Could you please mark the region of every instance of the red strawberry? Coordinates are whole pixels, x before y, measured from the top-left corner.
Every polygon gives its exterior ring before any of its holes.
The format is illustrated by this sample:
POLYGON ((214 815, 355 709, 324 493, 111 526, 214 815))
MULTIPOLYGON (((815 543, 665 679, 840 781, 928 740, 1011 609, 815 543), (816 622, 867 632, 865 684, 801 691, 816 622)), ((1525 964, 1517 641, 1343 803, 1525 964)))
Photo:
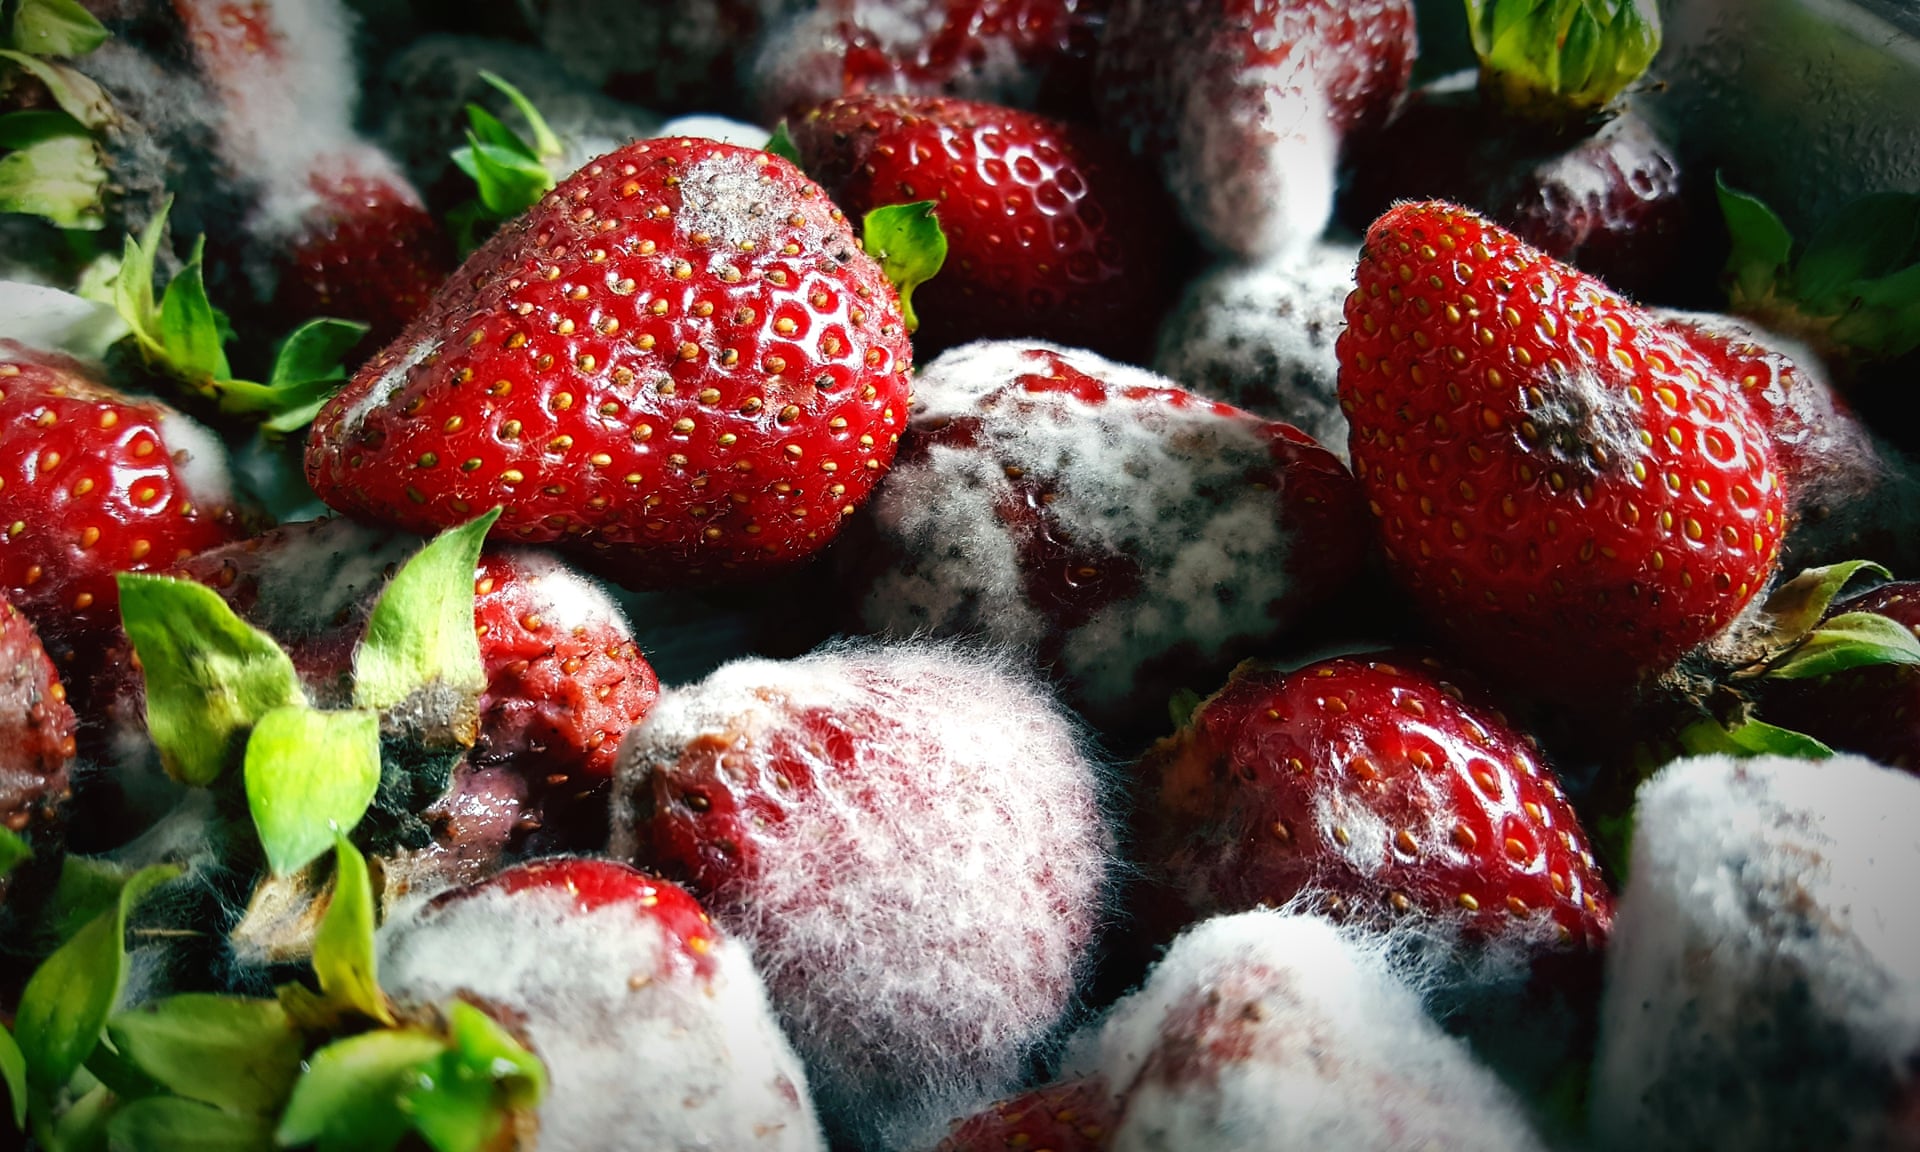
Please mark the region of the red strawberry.
POLYGON ((921 354, 980 338, 1016 337, 1042 339, 1138 359, 1148 350, 1159 313, 1168 301, 1170 212, 1151 177, 1119 150, 1071 124, 999 106, 938 97, 861 96, 815 108, 791 126, 805 168, 856 218, 884 205, 930 199, 950 245, 943 271, 918 291, 916 348, 921 354))
POLYGON ((1724 630, 1772 578, 1785 525, 1787 502, 1770 437, 1739 388, 1687 342, 1592 278, 1569 269, 1466 210, 1441 202, 1394 207, 1369 230, 1339 347, 1341 403, 1350 420, 1353 464, 1372 501, 1390 565, 1424 610, 1481 666, 1565 699, 1621 692, 1668 669, 1683 655, 1724 630))
POLYGON ((1608 937, 1612 903, 1577 817, 1535 745, 1486 703, 1444 679, 1437 663, 1401 652, 1328 659, 1288 673, 1247 664, 1195 712, 1187 726, 1152 749, 1142 763, 1142 854, 1152 874, 1197 917, 1314 897, 1342 916, 1385 925, 1411 916, 1445 933, 1480 942, 1512 942, 1531 952, 1557 935, 1559 944, 1596 950, 1608 937))
POLYGON ((810 1073, 823 1114, 851 1147, 888 1148, 931 1145, 948 1122, 1018 1087, 1027 1058, 1056 1029, 1074 997, 1101 914, 1109 849, 1096 771, 1076 743, 1074 728, 1041 686, 985 657, 947 646, 903 645, 829 648, 796 661, 743 660, 725 666, 697 685, 670 692, 623 744, 615 798, 614 852, 688 883, 724 925, 750 945, 810 1073))
MULTIPOLYGON (((1880 763, 1920 773, 1920 667, 1894 664, 1852 668, 1811 680, 1768 683, 1764 689, 1762 715, 1767 722, 1808 734, 1836 749, 1867 756, 1880 763)), ((1825 618, 1854 613, 1871 613, 1884 616, 1920 636, 1920 582, 1897 580, 1831 606, 1825 618)))
POLYGON ((709 141, 679 139, 636 142, 589 165, 475 253, 404 339, 373 358, 314 421, 306 469, 317 494, 339 509, 420 531, 463 522, 487 507, 506 506, 495 532, 526 542, 559 542, 595 553, 628 578, 689 578, 724 571, 752 572, 796 562, 824 547, 890 464, 905 417, 911 353, 896 295, 819 187, 773 155, 709 141))
POLYGON ((1356 576, 1365 557, 1367 531, 1359 490, 1337 459, 1297 430, 1185 392, 1153 374, 1054 346, 1005 341, 955 349, 934 362, 916 382, 915 415, 904 458, 873 506, 871 521, 879 544, 858 558, 872 578, 860 605, 866 627, 891 633, 984 634, 1007 648, 1032 651, 1064 681, 1073 700, 1100 723, 1129 727, 1161 714, 1166 698, 1198 679, 1212 680, 1308 617, 1356 576))
POLYGON ((658 925, 679 956, 674 961, 709 980, 715 971, 712 952, 719 936, 705 910, 684 888, 612 860, 562 857, 532 861, 507 869, 481 882, 440 894, 430 902, 429 911, 491 892, 509 896, 529 892, 551 892, 563 895, 579 913, 624 906, 658 925))
POLYGON ((1022 107, 1049 107, 1073 115, 1086 104, 1093 52, 1110 0, 831 0, 791 17, 765 34, 748 75, 760 113, 770 122, 840 96, 863 94, 949 95, 1022 107))
MULTIPOLYGON (((0 829, 32 844, 58 821, 60 805, 69 797, 69 770, 75 754, 76 718, 53 666, 28 620, 0 595, 0 829)), ((5 867, 0 867, 0 904, 4 904, 8 883, 5 867)))
POLYGON ((995 1104, 991 1108, 959 1124, 934 1152, 1102 1152, 1107 1146, 1116 1115, 1111 1092, 1098 1078, 1056 1083, 995 1104))
POLYGON ((257 186, 258 202, 244 227, 253 245, 240 256, 277 306, 296 320, 324 314, 368 322, 378 340, 390 339, 421 310, 452 268, 451 244, 392 159, 354 133, 353 116, 358 87, 350 37, 351 20, 340 0, 172 0, 198 67, 219 102, 218 150, 234 177, 257 186))
POLYGON ((100 384, 80 362, 0 341, 0 546, 0 590, 34 623, 64 676, 78 691, 108 639, 118 633, 116 572, 163 570, 186 556, 237 537, 242 531, 231 508, 224 449, 211 433, 157 401, 130 399, 100 384))
POLYGON ((1251 258, 1300 250, 1321 235, 1332 211, 1336 164, 1346 139, 1376 129, 1388 119, 1408 88, 1415 48, 1413 4, 1408 0, 1118 0, 1096 58, 1096 95, 1106 127, 1161 164, 1168 184, 1192 225, 1217 249, 1251 258))

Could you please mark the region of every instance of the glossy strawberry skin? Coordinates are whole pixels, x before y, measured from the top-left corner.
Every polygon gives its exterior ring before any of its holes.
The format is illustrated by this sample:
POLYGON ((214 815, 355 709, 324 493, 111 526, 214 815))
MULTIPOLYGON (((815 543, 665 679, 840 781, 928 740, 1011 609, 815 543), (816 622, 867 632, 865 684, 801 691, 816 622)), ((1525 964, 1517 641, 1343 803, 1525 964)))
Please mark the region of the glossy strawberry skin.
POLYGON ((1542 924, 1553 924, 1561 947, 1599 948, 1609 932, 1612 904, 1577 817, 1536 746, 1493 708, 1445 679, 1439 665, 1409 652, 1328 659, 1288 673, 1245 664, 1219 693, 1202 704, 1186 727, 1151 750, 1142 763, 1142 854, 1153 877, 1195 918, 1286 902, 1305 893, 1315 895, 1334 915, 1388 925, 1411 916, 1455 927, 1474 940, 1538 941, 1542 924))
MULTIPOLYGON (((77 720, 56 671, 28 620, 0 595, 0 827, 32 843, 57 825, 62 805, 69 795, 69 772, 76 750, 77 720)), ((0 903, 4 905, 9 879, 0 875, 0 903)))
POLYGON ((1034 1152, 1098 1152, 1106 1148, 1116 1117, 1115 1104, 1103 1081, 1088 1078, 1051 1085, 993 1105, 990 1109, 960 1123, 934 1152, 1006 1152, 1013 1149, 1034 1152))
POLYGON ((634 143, 587 166, 469 259, 414 328, 368 363, 316 419, 308 444, 307 477, 321 497, 341 510, 419 531, 460 523, 497 504, 506 508, 495 534, 528 543, 564 542, 631 580, 679 579, 784 566, 823 548, 889 465, 905 418, 911 353, 894 292, 818 187, 775 156, 709 141, 682 139, 634 143))
POLYGON ((611 907, 630 906, 638 917, 653 920, 668 932, 699 976, 710 979, 716 968, 710 954, 719 936, 699 903, 681 887, 624 864, 602 859, 555 857, 516 865, 478 883, 438 895, 429 903, 428 912, 488 891, 509 894, 532 892, 562 892, 571 897, 577 910, 583 913, 611 907))
POLYGON ((276 311, 294 320, 326 316, 363 321, 371 326, 363 350, 387 343, 421 312, 454 267, 450 240, 413 189, 378 172, 359 174, 344 157, 339 168, 324 164, 310 180, 321 203, 286 256, 274 302, 276 311))
POLYGON ((790 126, 806 170, 856 219, 883 205, 931 199, 950 246, 943 271, 915 293, 921 325, 914 342, 923 359, 933 350, 983 338, 1026 337, 1083 347, 1120 357, 1143 358, 1171 289, 1167 242, 1175 229, 1173 211, 1150 174, 1113 145, 1068 123, 995 105, 939 97, 863 96, 834 101, 810 111, 790 126))
POLYGON ((1786 500, 1769 438, 1735 383, 1722 379, 1708 360, 1602 284, 1561 265, 1463 208, 1429 201, 1396 206, 1370 228, 1339 345, 1341 404, 1349 419, 1354 470, 1367 490, 1390 566, 1428 615, 1484 669, 1564 699, 1630 690, 1725 628, 1773 575, 1785 524, 1786 500))
POLYGON ((78 362, 0 342, 0 591, 32 620, 65 678, 72 684, 87 679, 100 649, 118 632, 116 572, 162 570, 188 555, 239 537, 245 531, 231 507, 201 503, 185 468, 187 448, 167 440, 169 422, 186 420, 156 401, 127 398, 96 382, 78 362))
MULTIPOLYGON (((1854 668, 1809 681, 1770 683, 1763 691, 1761 717, 1768 722, 1808 734, 1838 750, 1867 756, 1879 763, 1920 773, 1920 669, 1902 664, 1854 668)), ((1834 605, 1826 615, 1861 612, 1881 614, 1920 636, 1920 581, 1895 581, 1834 605)))

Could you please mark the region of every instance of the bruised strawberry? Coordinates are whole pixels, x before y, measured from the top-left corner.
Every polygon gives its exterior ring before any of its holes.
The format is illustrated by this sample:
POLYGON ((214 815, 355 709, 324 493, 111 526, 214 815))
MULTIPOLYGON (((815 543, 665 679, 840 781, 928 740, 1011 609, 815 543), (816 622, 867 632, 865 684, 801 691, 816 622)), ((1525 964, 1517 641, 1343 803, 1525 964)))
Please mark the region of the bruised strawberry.
POLYGON ((958 1125, 934 1152, 1005 1152, 1014 1149, 1054 1152, 1102 1152, 1107 1146, 1115 1116, 1111 1090, 1099 1079, 1073 1080, 1041 1088, 1001 1102, 958 1125))
POLYGON ((748 79, 761 114, 769 123, 838 97, 865 94, 945 95, 1073 115, 1085 106, 1091 79, 1091 60, 1109 0, 829 0, 768 29, 754 58, 748 79))
POLYGON ((1172 214, 1149 175, 1113 145, 1074 125, 995 105, 941 98, 868 95, 835 101, 810 111, 790 126, 803 166, 855 217, 889 204, 931 200, 950 247, 942 272, 917 291, 917 310, 923 322, 914 339, 921 354, 980 338, 1035 338, 1138 359, 1146 350, 1169 293, 1168 250, 1172 214))
POLYGON ((625 578, 663 580, 760 571, 797 562, 825 546, 890 464, 905 417, 911 354, 896 294, 819 187, 770 154, 709 141, 674 139, 637 142, 588 165, 476 252, 402 340, 374 357, 316 418, 307 447, 307 476, 321 498, 342 511, 416 530, 460 523, 487 507, 506 507, 495 534, 527 543, 556 543, 586 553, 625 578))
POLYGON ((396 918, 381 931, 380 983, 402 1010, 463 997, 510 1021, 547 1068, 547 1093, 539 1112, 539 1147, 550 1152, 597 1152, 614 1147, 717 1148, 779 1152, 824 1152, 804 1073, 779 1027, 746 947, 715 928, 695 900, 680 887, 613 861, 561 858, 519 865, 478 884, 450 891, 396 918))
POLYGON ((1162 378, 1079 351, 1026 342, 981 342, 941 356, 917 381, 915 416, 904 459, 871 510, 877 545, 858 559, 873 571, 859 607, 866 627, 894 634, 984 634, 1006 648, 1029 650, 1062 679, 1072 700, 1100 723, 1130 725, 1161 715, 1166 698, 1196 681, 1212 679, 1305 620, 1358 573, 1365 555, 1366 531, 1360 495, 1338 460, 1299 431, 1181 391, 1162 378))
MULTIPOLYGON (((0 831, 32 846, 51 831, 59 818, 59 808, 69 795, 69 771, 75 754, 77 721, 53 666, 28 620, 0 595, 0 831)), ((4 904, 8 884, 7 867, 17 861, 0 859, 0 905, 4 904)))
POLYGON ((1390 566, 1426 613, 1481 667, 1563 701, 1607 699, 1657 677, 1688 652, 1724 631, 1769 582, 1776 568, 1788 503, 1771 439, 1736 382, 1652 315, 1467 210, 1443 203, 1408 203, 1387 212, 1368 232, 1339 350, 1341 404, 1350 421, 1353 465, 1372 502, 1390 566))
POLYGON ((225 451, 213 434, 158 401, 125 397, 97 381, 89 368, 76 361, 0 340, 0 592, 33 622, 63 675, 78 691, 95 670, 100 652, 118 632, 116 571, 161 571, 189 555, 236 538, 243 532, 232 509, 225 451))
POLYGON ((1246 664, 1194 713, 1187 726, 1155 747, 1140 764, 1142 855, 1154 879, 1182 903, 1191 918, 1307 899, 1344 918, 1379 926, 1418 920, 1428 936, 1527 953, 1604 945, 1611 919, 1611 900, 1572 808, 1536 746, 1488 705, 1447 681, 1435 662, 1402 652, 1323 660, 1289 673, 1246 664))
POLYGON ((1120 0, 1114 5, 1096 59, 1096 97, 1105 127, 1157 163, 1189 223, 1217 250, 1246 259, 1298 252, 1323 234, 1333 207, 1337 165, 1349 138, 1362 136, 1386 123, 1408 88, 1415 51, 1414 12, 1408 0, 1120 0))

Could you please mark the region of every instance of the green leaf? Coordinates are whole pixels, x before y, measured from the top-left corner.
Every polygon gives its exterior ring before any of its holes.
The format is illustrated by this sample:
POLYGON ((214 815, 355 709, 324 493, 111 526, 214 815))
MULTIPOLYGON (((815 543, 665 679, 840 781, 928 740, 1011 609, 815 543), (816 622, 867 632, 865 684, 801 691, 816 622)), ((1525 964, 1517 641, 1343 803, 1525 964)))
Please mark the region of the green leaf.
POLYGON ((110 38, 110 32, 89 12, 75 0, 22 0, 14 15, 12 41, 19 50, 41 57, 80 57, 92 52, 110 38))
POLYGON ((156 263, 171 205, 170 197, 147 224, 138 239, 130 235, 124 239, 122 259, 113 283, 112 302, 133 331, 143 350, 150 355, 160 355, 164 352, 160 339, 160 318, 154 287, 156 263))
POLYGON ((49 1119, 35 1120, 36 1136, 49 1152, 111 1152, 108 1134, 109 1121, 121 1102, 105 1085, 88 1084, 83 1092, 76 1088, 77 1101, 49 1119))
POLYGON ((225 380, 231 373, 222 345, 221 326, 205 289, 203 274, 204 236, 196 243, 191 259, 166 287, 160 310, 160 337, 167 369, 188 382, 210 391, 214 382, 225 380))
POLYGON ((1892 573, 1874 561, 1856 560, 1804 570, 1772 592, 1761 611, 1766 631, 1761 639, 1769 660, 1800 642, 1822 619, 1837 596, 1862 573, 1889 579, 1892 573))
POLYGON ((482 69, 479 74, 483 80, 507 96, 526 122, 532 135, 531 156, 536 159, 550 160, 561 157, 564 147, 539 111, 519 89, 498 75, 482 69))
POLYGON ((1858 282, 1886 277, 1914 263, 1916 241, 1920 241, 1920 195, 1889 193, 1864 196, 1848 204, 1844 210, 1824 223, 1808 241, 1795 266, 1793 275, 1794 297, 1809 311, 1821 315, 1839 315, 1853 304, 1858 282))
POLYGON ((482 142, 520 154, 529 160, 539 160, 532 146, 524 141, 511 129, 481 105, 469 103, 467 109, 472 135, 482 142))
POLYGON ((42 915, 58 942, 66 941, 97 916, 116 902, 130 875, 130 871, 109 861, 69 854, 62 859, 60 876, 48 905, 42 915))
POLYGON ((556 183, 550 171, 540 162, 512 149, 486 143, 469 134, 469 147, 454 153, 454 162, 476 182, 480 202, 495 219, 512 219, 534 206, 556 183))
POLYGON ((1176 729, 1185 728, 1202 702, 1200 694, 1191 689, 1181 689, 1170 698, 1168 707, 1170 719, 1176 729))
POLYGON ((1746 720, 1729 728, 1710 720, 1701 720, 1683 730, 1678 737, 1681 747, 1691 755, 1721 754, 1742 757, 1777 755, 1801 759, 1823 759, 1833 756, 1833 750, 1823 743, 1807 735, 1756 720, 1746 720))
POLYGON ((336 838, 336 873, 332 898, 315 938, 312 964, 324 996, 334 1004, 387 1024, 394 1022, 378 981, 375 942, 375 901, 366 862, 357 849, 342 835, 336 838))
POLYGON ((45 87, 59 108, 90 130, 99 130, 114 122, 115 116, 110 99, 99 85, 72 67, 44 60, 20 51, 0 49, 0 59, 13 63, 32 75, 45 87))
POLYGON ((1920 640, 1905 626, 1885 616, 1868 612, 1847 612, 1832 618, 1810 633, 1796 647, 1767 670, 1767 678, 1789 680, 1811 679, 1859 667, 1887 665, 1920 665, 1920 640))
POLYGON ((419 1068, 445 1051, 448 1042, 424 1032, 409 1029, 373 1031, 333 1043, 313 1055, 296 1086, 276 1132, 276 1140, 283 1148, 315 1143, 319 1152, 386 1152, 396 1146, 411 1124, 400 1102, 416 1083, 419 1068))
POLYGON ((191 1100, 160 1096, 130 1102, 115 1111, 107 1125, 110 1152, 271 1152, 275 1147, 273 1118, 265 1115, 229 1113, 191 1100))
POLYGON ((32 849, 20 835, 0 825, 0 879, 4 879, 16 866, 33 856, 32 849))
POLYGON ((115 1015, 108 1023, 108 1035, 114 1047, 142 1073, 172 1094, 230 1112, 264 1116, 277 1114, 298 1074, 305 1042, 277 1001, 184 993, 115 1015))
POLYGON ((801 157, 790 135, 787 121, 783 119, 777 123, 769 140, 762 150, 788 161, 796 168, 802 168, 801 157))
POLYGON ((0 157, 0 211, 41 217, 61 228, 95 232, 105 226, 103 196, 109 177, 97 145, 89 136, 83 135, 56 135, 0 157))
POLYGON ((364 815, 379 786, 381 771, 378 715, 370 711, 328 712, 310 709, 302 704, 274 709, 258 719, 247 742, 244 768, 247 803, 273 874, 286 877, 313 861, 334 844, 337 833, 350 831, 364 815))
POLYGON ((418 1131, 437 1152, 475 1152, 490 1145, 513 1110, 535 1108, 546 1090, 545 1067, 493 1018, 471 1004, 456 1000, 449 1005, 447 1016, 452 1047, 420 1069, 420 1079, 406 1097, 404 1105, 418 1131))
POLYGON ((1719 201, 1729 234, 1731 248, 1724 273, 1729 285, 1732 302, 1735 307, 1749 306, 1770 299, 1786 275, 1792 256, 1793 237, 1782 220, 1759 198, 1732 188, 1721 174, 1716 176, 1719 201))
POLYGON ((1511 110, 1540 118, 1590 114, 1604 107, 1643 75, 1659 51, 1662 33, 1655 0, 1465 0, 1472 42, 1481 64, 1483 88, 1496 94, 1511 110))
POLYGON ((28 1098, 28 1085, 25 1058, 14 1036, 4 1025, 0 1025, 0 1082, 8 1092, 14 1128, 25 1129, 28 1098))
POLYGON ((863 223, 863 245, 867 254, 880 262, 884 273, 897 289, 908 331, 917 330, 918 321, 911 304, 912 290, 939 273, 948 253, 948 241, 936 217, 934 201, 921 201, 877 208, 867 214, 863 223))
POLYGON ((384 589, 370 617, 365 638, 355 657, 355 705, 384 712, 410 702, 457 696, 476 698, 487 684, 474 625, 474 574, 486 534, 502 512, 496 508, 463 526, 443 532, 406 563, 384 589))
POLYGON ((148 729, 169 773, 190 785, 205 786, 218 779, 235 757, 243 733, 274 709, 307 704, 291 660, 270 637, 242 621, 215 591, 192 581, 134 573, 117 574, 123 623, 141 663, 146 688, 148 729))
POLYGON ((1881 278, 1854 282, 1846 313, 1835 320, 1830 331, 1835 342, 1868 358, 1893 358, 1903 356, 1920 346, 1920 262, 1881 278))
POLYGON ((126 882, 114 907, 103 912, 50 956, 35 971, 22 994, 15 1027, 19 1045, 26 1060, 30 1082, 38 1092, 53 1093, 63 1088, 97 1045, 105 1025, 120 996, 126 977, 125 927, 130 910, 155 888, 180 875, 180 867, 158 864, 138 872, 126 882))
POLYGON ((322 317, 307 321, 289 335, 279 349, 268 382, 271 387, 282 388, 313 381, 345 378, 344 358, 370 330, 370 326, 363 322, 322 317))
POLYGON ((64 112, 49 110, 25 110, 0 115, 0 149, 21 149, 60 136, 88 136, 87 129, 64 112))

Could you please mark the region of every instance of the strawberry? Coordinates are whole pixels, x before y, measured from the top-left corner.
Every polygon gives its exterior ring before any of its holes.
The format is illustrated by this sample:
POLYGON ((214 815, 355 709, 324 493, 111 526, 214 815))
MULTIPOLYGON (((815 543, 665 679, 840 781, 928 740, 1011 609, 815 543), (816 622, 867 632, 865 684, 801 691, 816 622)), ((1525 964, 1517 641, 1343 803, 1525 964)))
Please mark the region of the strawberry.
POLYGON ((934 1152, 1006 1152, 1009 1148, 1037 1152, 1103 1152, 1111 1133, 1115 1110, 1110 1089, 1096 1078, 1053 1084, 998 1103, 958 1125, 934 1152))
POLYGON ((867 628, 891 633, 984 634, 1002 646, 1030 650, 1065 682, 1070 698, 1100 724, 1127 726, 1161 714, 1166 699, 1198 678, 1212 678, 1301 623, 1356 575, 1365 556, 1366 530, 1358 489, 1337 459, 1297 430, 1176 389, 1165 379, 1084 353, 1025 341, 956 348, 932 364, 916 383, 916 409, 903 460, 872 508, 871 525, 878 544, 857 558, 871 576, 859 607, 867 628))
POLYGON ((1332 212, 1336 165, 1347 140, 1376 130, 1390 117, 1407 90, 1415 51, 1413 4, 1404 0, 1117 0, 1096 58, 1096 99, 1107 128, 1158 163, 1187 220, 1214 249, 1245 258, 1298 252, 1322 234, 1332 212))
POLYGON ((547 1094, 539 1109, 539 1147, 550 1152, 588 1152, 615 1147, 765 1149, 777 1152, 825 1152, 803 1072, 775 1019, 747 948, 713 927, 697 902, 680 887, 611 861, 557 858, 520 865, 483 882, 443 894, 387 924, 381 935, 380 984, 402 1010, 461 997, 511 1021, 547 1069, 547 1094))
POLYGON ((557 542, 590 553, 628 579, 688 578, 790 565, 824 547, 890 464, 905 417, 911 353, 896 295, 818 187, 776 156, 710 141, 683 138, 634 143, 587 166, 475 253, 404 338, 369 361, 316 418, 308 445, 307 474, 316 492, 336 509, 418 530, 459 522, 487 507, 506 506, 495 532, 529 543, 557 542))
POLYGON ((699 684, 667 694, 622 746, 615 798, 614 853, 687 883, 723 925, 751 946, 811 1076, 828 1129, 852 1147, 928 1146, 954 1120, 1017 1088, 1026 1065, 1072 1005, 1102 911, 1110 848, 1097 772, 1076 743, 1076 730, 1040 685, 986 656, 943 645, 833 647, 795 661, 742 660, 725 666, 699 684))
POLYGON ((864 94, 948 95, 1024 108, 1043 107, 1076 117, 1086 104, 1093 53, 1110 0, 910 0, 882 3, 871 0, 830 0, 772 26, 762 38, 747 75, 759 113, 770 123, 837 97, 864 94))
POLYGON ((76 750, 77 721, 54 667, 27 619, 0 595, 0 905, 4 905, 10 869, 20 861, 9 851, 8 837, 29 847, 56 831, 61 807, 69 796, 69 772, 76 750))
POLYGON ((1310 898, 1342 917, 1383 926, 1413 917, 1437 934, 1534 951, 1553 946, 1598 949, 1607 938, 1612 906, 1577 817, 1537 747, 1484 701, 1449 683, 1437 662, 1406 653, 1377 653, 1321 661, 1288 673, 1246 664, 1179 731, 1154 747, 1141 762, 1142 856, 1155 879, 1195 916, 1310 898))
POLYGON ((1148 175, 1118 149, 1075 125, 1003 107, 946 98, 868 95, 833 101, 800 117, 790 129, 802 163, 845 210, 857 217, 883 205, 931 199, 950 248, 942 272, 919 291, 916 309, 926 320, 915 336, 921 354, 980 338, 1032 337, 1122 356, 1143 354, 1166 297, 1170 213, 1148 175))
POLYGON ((724 107, 738 100, 737 65, 763 25, 782 12, 801 6, 797 0, 527 0, 516 9, 542 46, 590 88, 603 89, 624 100, 648 107, 672 110, 724 107))
POLYGON ((1354 467, 1371 500, 1390 566, 1429 616, 1481 667, 1566 701, 1600 700, 1649 680, 1728 627, 1773 576, 1789 507, 1772 441, 1739 388, 1691 345, 1598 282, 1556 261, 1467 210, 1438 202, 1397 205, 1370 228, 1337 350, 1354 467))
POLYGON ((189 555, 236 538, 243 531, 231 506, 225 452, 213 434, 157 401, 127 398, 102 384, 79 362, 0 340, 0 545, 0 589, 33 623, 76 694, 93 672, 101 647, 118 631, 116 571, 160 571, 189 555))
POLYGON ((257 186, 258 200, 244 227, 251 244, 239 255, 259 289, 294 320, 319 312, 370 323, 379 340, 389 339, 417 314, 451 269, 451 244, 392 160, 355 134, 352 122, 358 88, 349 35, 350 19, 341 0, 171 0, 197 66, 219 104, 219 153, 233 177, 257 186))
MULTIPOLYGON (((1920 669, 1908 662, 1845 669, 1812 679, 1768 683, 1761 698, 1764 720, 1808 735, 1836 749, 1863 755, 1883 764, 1920 773, 1920 669)), ((1846 614, 1868 613, 1884 617, 1920 637, 1920 583, 1897 580, 1830 606, 1822 623, 1846 614)))

